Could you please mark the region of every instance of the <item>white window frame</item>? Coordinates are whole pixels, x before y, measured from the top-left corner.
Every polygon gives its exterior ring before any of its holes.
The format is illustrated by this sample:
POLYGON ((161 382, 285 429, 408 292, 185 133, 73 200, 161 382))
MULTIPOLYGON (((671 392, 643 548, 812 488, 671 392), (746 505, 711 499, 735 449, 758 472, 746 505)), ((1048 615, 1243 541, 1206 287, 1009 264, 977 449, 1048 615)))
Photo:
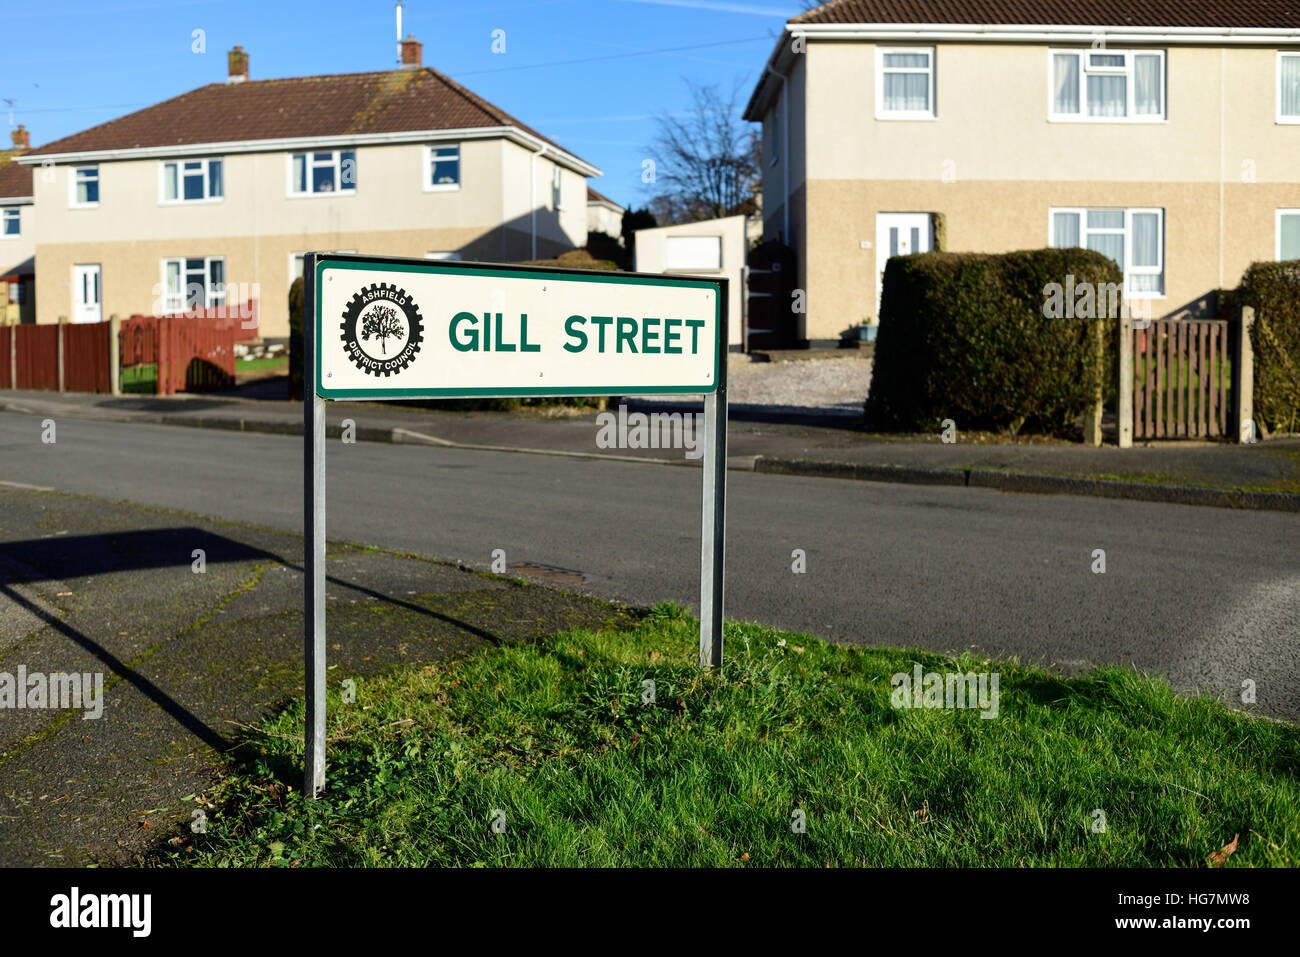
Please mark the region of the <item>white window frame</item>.
POLYGON ((1282 261, 1282 218, 1288 216, 1294 216, 1300 219, 1300 208, 1278 208, 1275 214, 1275 261, 1282 261))
POLYGON ((459 251, 431 251, 426 253, 424 258, 427 260, 444 261, 461 261, 462 257, 459 251))
POLYGON ((1092 210, 1123 211, 1124 215, 1123 235, 1124 239, 1123 292, 1125 300, 1163 300, 1167 298, 1165 209, 1156 207, 1129 207, 1125 208, 1104 206, 1078 207, 1053 206, 1049 208, 1047 246, 1054 249, 1054 219, 1057 214, 1079 214, 1079 228, 1080 248, 1087 248, 1086 241, 1089 233, 1120 233, 1119 229, 1087 228, 1087 211, 1092 210), (1158 228, 1160 237, 1157 266, 1136 266, 1132 264, 1133 248, 1133 234, 1132 223, 1134 214, 1155 214, 1158 218, 1158 228), (1134 291, 1130 289, 1129 277, 1138 275, 1155 275, 1161 277, 1164 291, 1158 293, 1147 290, 1134 291))
POLYGON ((0 209, 0 240, 17 240, 22 238, 22 226, 21 207, 17 206, 7 206, 0 209), (7 222, 12 212, 19 225, 18 230, 12 234, 7 231, 7 222))
POLYGON ((219 203, 224 201, 226 167, 222 157, 197 158, 180 158, 173 160, 164 160, 159 163, 159 205, 193 205, 219 203), (201 163, 205 194, 202 199, 188 200, 183 197, 184 164, 196 162, 201 163), (166 199, 167 166, 177 166, 177 199, 166 199), (221 164, 221 177, 222 193, 218 196, 209 195, 211 184, 211 166, 213 162, 221 164))
POLYGON ((769 166, 776 166, 780 159, 781 148, 780 133, 781 113, 782 105, 779 98, 777 104, 770 113, 769 134, 770 159, 769 166))
POLYGON ((95 170, 95 180, 97 187, 97 193, 102 196, 102 181, 99 164, 85 164, 70 167, 69 174, 69 202, 70 208, 79 209, 89 209, 98 208, 100 200, 96 200, 92 202, 78 202, 77 197, 78 174, 82 171, 89 170, 95 170))
POLYGON ((447 192, 458 191, 462 188, 464 167, 461 143, 443 143, 441 144, 429 144, 422 147, 423 159, 423 186, 424 192, 447 192), (458 181, 454 184, 432 184, 432 178, 434 162, 433 155, 435 151, 455 148, 458 167, 458 181))
MULTIPOLYGON (((288 269, 289 281, 289 286, 297 278, 296 271, 296 261, 300 258, 304 260, 304 271, 305 269, 305 257, 308 251, 298 251, 289 253, 289 265, 288 269)), ((338 254, 346 254, 355 255, 358 251, 355 249, 338 250, 315 250, 319 252, 330 252, 338 254)), ((305 277, 305 270, 303 274, 305 277)))
POLYGON ((1091 123, 1168 124, 1168 58, 1164 49, 1101 49, 1077 48, 1049 48, 1047 52, 1047 112, 1049 123, 1091 123), (1089 74, 1122 75, 1126 77, 1126 116, 1093 116, 1088 113, 1087 78, 1089 74), (1160 57, 1161 114, 1135 114, 1136 81, 1135 59, 1136 55, 1160 57), (1079 87, 1078 92, 1079 114, 1056 113, 1055 94, 1055 59, 1056 55, 1075 55, 1081 59, 1078 65, 1079 87), (1088 57, 1095 55, 1125 56, 1125 67, 1088 67, 1088 57))
POLYGON ((1294 115, 1283 115, 1282 110, 1282 64, 1285 58, 1293 58, 1300 59, 1300 50, 1286 50, 1277 52, 1276 61, 1275 102, 1275 120, 1278 125, 1300 125, 1300 114, 1294 115))
POLYGON ((186 262, 192 259, 201 259, 204 264, 204 305, 200 308, 214 308, 225 305, 230 284, 225 267, 225 256, 173 256, 163 258, 160 262, 161 284, 165 314, 169 315, 186 312, 191 308, 187 301, 188 289, 186 262), (168 263, 180 263, 182 288, 179 305, 173 306, 174 298, 168 287, 168 263), (210 288, 211 262, 220 261, 223 267, 224 288, 219 293, 210 288))
POLYGON ((937 49, 933 46, 876 46, 875 51, 875 98, 876 120, 934 120, 937 116, 937 49), (886 54, 916 54, 925 52, 929 58, 929 67, 925 69, 919 68, 890 68, 889 72, 918 73, 927 73, 929 77, 929 107, 925 110, 905 110, 887 111, 884 105, 884 58, 886 54))
POLYGON ((359 166, 358 152, 355 147, 344 149, 307 149, 289 152, 286 156, 286 196, 291 199, 311 199, 349 197, 357 194, 356 184, 347 187, 343 187, 343 153, 348 152, 353 154, 354 161, 359 166), (294 175, 294 156, 304 155, 307 168, 307 186, 312 182, 311 171, 318 165, 314 159, 316 153, 332 153, 332 163, 338 188, 324 192, 314 192, 309 189, 303 192, 297 192, 294 175))

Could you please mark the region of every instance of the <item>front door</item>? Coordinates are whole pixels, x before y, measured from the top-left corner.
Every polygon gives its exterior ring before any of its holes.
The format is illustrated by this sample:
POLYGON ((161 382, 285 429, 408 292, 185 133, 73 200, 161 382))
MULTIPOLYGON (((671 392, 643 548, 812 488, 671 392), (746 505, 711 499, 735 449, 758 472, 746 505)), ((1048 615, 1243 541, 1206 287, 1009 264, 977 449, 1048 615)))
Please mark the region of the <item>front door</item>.
POLYGON ((876 292, 876 311, 878 317, 886 264, 893 256, 932 251, 931 216, 927 213, 878 213, 876 228, 876 258, 878 270, 876 292))
POLYGON ((97 265, 75 265, 73 283, 73 310, 72 321, 78 323, 100 322, 102 318, 101 297, 101 267, 97 265))

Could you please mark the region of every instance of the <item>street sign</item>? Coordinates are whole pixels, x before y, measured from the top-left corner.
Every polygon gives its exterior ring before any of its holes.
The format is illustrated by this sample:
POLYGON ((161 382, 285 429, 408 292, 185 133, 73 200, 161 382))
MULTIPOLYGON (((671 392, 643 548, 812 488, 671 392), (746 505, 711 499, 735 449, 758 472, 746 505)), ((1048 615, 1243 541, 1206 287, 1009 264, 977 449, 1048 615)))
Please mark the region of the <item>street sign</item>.
POLYGON ((317 395, 333 399, 665 393, 690 394, 711 393, 716 389, 722 353, 719 348, 723 300, 717 283, 695 279, 594 271, 566 272, 441 261, 397 262, 328 257, 317 260, 315 322, 319 340, 317 395))
POLYGON ((326 531, 325 404, 327 400, 568 395, 704 394, 705 416, 701 545, 699 667, 721 667, 722 653, 727 425, 727 280, 505 265, 308 253, 304 265, 304 460, 306 725, 304 739, 304 792, 313 799, 325 789, 326 624, 325 557, 326 531))

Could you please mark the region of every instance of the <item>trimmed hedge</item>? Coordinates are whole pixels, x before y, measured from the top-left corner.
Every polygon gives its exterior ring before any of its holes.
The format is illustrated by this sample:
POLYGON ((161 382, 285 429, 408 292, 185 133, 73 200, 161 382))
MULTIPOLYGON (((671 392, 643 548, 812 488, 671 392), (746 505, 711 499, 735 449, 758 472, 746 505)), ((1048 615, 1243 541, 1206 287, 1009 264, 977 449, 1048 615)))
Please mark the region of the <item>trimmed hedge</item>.
POLYGON ((1044 307, 1050 282, 1066 287, 1070 275, 1077 290, 1085 283, 1122 285, 1122 275, 1115 263, 1100 253, 1078 248, 1031 250, 1003 254, 929 253, 892 257, 886 267, 872 381, 864 412, 868 427, 883 431, 934 431, 944 419, 952 419, 960 430, 989 429, 1017 435, 1022 429, 1061 434, 1073 432, 1078 418, 1110 382, 1114 359, 1114 322, 1108 322, 1099 353, 1096 322, 1079 318, 1045 318, 1044 307))
POLYGON ((1300 259, 1295 261, 1254 263, 1247 269, 1235 294, 1235 306, 1252 306, 1256 312, 1251 335, 1254 358, 1254 387, 1253 400, 1254 418, 1263 433, 1300 431, 1300 259))

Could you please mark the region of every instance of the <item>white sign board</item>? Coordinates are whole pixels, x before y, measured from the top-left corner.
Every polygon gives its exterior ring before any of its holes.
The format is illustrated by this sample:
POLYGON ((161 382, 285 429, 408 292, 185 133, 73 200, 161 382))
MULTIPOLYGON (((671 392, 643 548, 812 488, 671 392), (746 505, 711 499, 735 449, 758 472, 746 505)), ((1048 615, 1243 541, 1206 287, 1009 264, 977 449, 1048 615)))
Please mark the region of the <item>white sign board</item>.
POLYGON ((332 399, 486 396, 638 394, 649 393, 708 394, 717 390, 725 301, 715 280, 595 272, 564 272, 441 261, 415 262, 324 255, 317 260, 315 319, 317 350, 316 395, 332 399))

